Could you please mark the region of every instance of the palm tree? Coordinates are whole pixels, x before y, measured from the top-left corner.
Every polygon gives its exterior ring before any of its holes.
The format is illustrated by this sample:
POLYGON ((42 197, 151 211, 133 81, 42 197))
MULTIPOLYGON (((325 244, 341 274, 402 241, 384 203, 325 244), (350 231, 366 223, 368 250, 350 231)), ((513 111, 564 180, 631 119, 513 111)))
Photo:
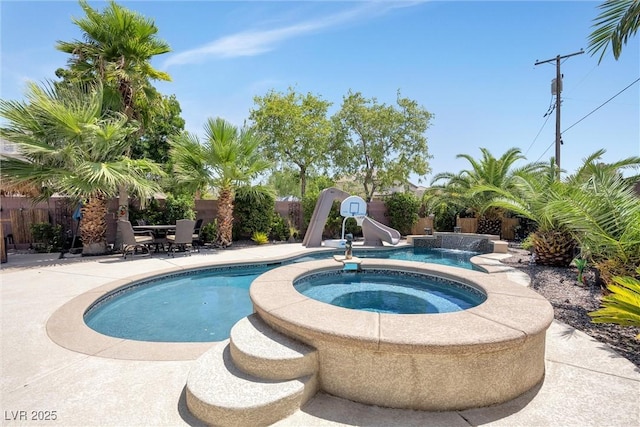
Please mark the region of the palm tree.
POLYGON ((168 44, 156 37, 158 30, 152 20, 118 5, 113 1, 109 1, 109 6, 101 13, 91 8, 85 0, 80 0, 80 4, 87 17, 73 19, 74 23, 82 30, 84 41, 76 40, 72 42, 58 41, 57 49, 72 55, 68 62, 70 69, 66 74, 71 80, 87 82, 99 81, 103 83, 108 102, 119 107, 115 109, 124 113, 130 118, 141 120, 140 110, 136 104, 144 101, 148 95, 158 97, 149 85, 149 79, 171 81, 170 75, 152 67, 150 63, 152 57, 169 52, 170 48, 168 44))
POLYGON ((218 196, 217 235, 215 244, 221 247, 226 247, 232 244, 233 215, 235 191, 238 186, 248 184, 261 173, 267 170, 272 165, 260 155, 258 148, 262 139, 250 128, 239 129, 227 121, 221 118, 213 119, 209 118, 205 126, 206 141, 201 145, 197 137, 185 133, 179 138, 172 142, 171 156, 174 163, 174 172, 177 179, 193 189, 202 189, 206 184, 217 188, 218 196))
POLYGON ((83 243, 83 255, 104 253, 106 249, 106 227, 107 199, 118 194, 118 187, 122 186, 142 197, 147 197, 158 190, 158 185, 148 178, 153 175, 159 176, 163 174, 155 163, 145 160, 132 160, 124 155, 128 150, 128 137, 138 129, 124 114, 112 112, 102 113, 103 95, 102 86, 74 85, 41 87, 31 83, 26 94, 27 102, 19 102, 0 100, 0 115, 9 122, 0 129, 3 138, 17 145, 20 157, 0 158, 2 180, 13 185, 28 185, 40 189, 40 198, 45 199, 56 193, 61 193, 75 200, 84 201, 83 214, 80 230, 83 243))
POLYGON ((481 185, 476 187, 475 191, 481 191, 493 194, 488 206, 504 209, 535 222, 537 229, 528 238, 532 246, 537 264, 555 266, 568 266, 574 258, 574 252, 577 244, 570 231, 558 219, 550 205, 553 200, 566 200, 567 185, 563 182, 557 180, 557 168, 552 157, 546 168, 542 173, 538 169, 536 173, 528 172, 522 172, 515 175, 509 188, 505 188, 493 185, 481 185))
MULTIPOLYGON (((520 168, 512 168, 516 161, 525 159, 518 148, 512 148, 506 151, 500 158, 496 158, 485 148, 480 148, 482 155, 482 159, 478 160, 467 154, 460 154, 455 157, 466 159, 472 167, 456 174, 450 173, 439 173, 431 180, 432 188, 431 193, 441 199, 448 199, 459 206, 471 211, 476 215, 480 215, 487 220, 499 220, 503 214, 503 210, 489 204, 494 196, 492 192, 479 189, 479 186, 495 187, 510 190, 514 188, 514 177, 524 173, 533 173, 540 170, 545 166, 541 163, 530 163, 520 168), (433 185, 440 181, 446 181, 443 186, 433 185)), ((500 234, 500 229, 493 229, 483 230, 480 226, 478 232, 494 234, 500 234)))
MULTIPOLYGON (((71 42, 59 41, 56 48, 71 55, 68 61, 69 70, 58 70, 57 74, 66 79, 62 82, 101 82, 105 91, 104 102, 107 109, 123 112, 128 118, 138 121, 138 131, 128 137, 132 139, 129 147, 135 145, 150 118, 148 114, 152 109, 148 106, 155 105, 162 109, 162 99, 150 84, 150 80, 171 80, 169 75, 152 67, 150 62, 152 57, 169 52, 170 48, 168 44, 157 37, 158 30, 153 21, 118 5, 112 0, 102 13, 91 8, 85 0, 80 0, 80 4, 86 15, 84 18, 73 18, 74 23, 83 31, 83 41, 76 40, 71 42)), ((119 206, 128 207, 128 193, 121 187, 119 194, 119 206)), ((121 216, 128 219, 128 210, 124 209, 121 216)), ((126 155, 130 155, 132 150, 129 148, 126 155)))
MULTIPOLYGON (((613 283, 609 284, 607 288, 611 293, 602 298, 602 306, 599 310, 588 313, 594 323, 613 323, 626 326, 633 326, 640 327, 640 279, 640 266, 636 271, 636 278, 628 276, 617 276, 613 278, 613 283)), ((640 340, 640 334, 635 337, 640 340)))
POLYGON ((584 257, 589 257, 596 266, 605 282, 609 282, 613 275, 630 275, 629 270, 640 263, 640 200, 632 189, 639 178, 623 178, 619 171, 625 168, 639 168, 640 158, 632 157, 609 164, 598 162, 605 150, 599 150, 585 159, 577 172, 561 182, 555 179, 556 171, 552 158, 545 174, 523 174, 517 177, 515 191, 496 187, 485 186, 478 189, 493 192, 496 196, 491 205, 508 209, 534 221, 538 228, 530 237, 537 263, 545 265, 568 266, 575 254, 575 249, 579 246, 584 257))
POLYGON ((593 262, 605 283, 611 283, 613 276, 634 276, 636 266, 640 265, 640 199, 634 190, 635 183, 640 180, 639 176, 624 178, 619 171, 626 168, 640 168, 640 157, 629 157, 610 164, 599 162, 605 150, 600 150, 585 159, 582 167, 573 175, 569 177, 567 182, 569 190, 566 199, 552 202, 549 207, 554 211, 556 216, 573 234, 580 245, 582 252, 593 262))
POLYGON ((602 11, 596 18, 593 26, 595 28, 589 37, 589 51, 592 55, 601 52, 599 62, 601 62, 610 44, 615 59, 617 60, 621 54, 622 46, 625 45, 630 37, 636 34, 640 25, 640 0, 607 0, 598 7, 602 11))

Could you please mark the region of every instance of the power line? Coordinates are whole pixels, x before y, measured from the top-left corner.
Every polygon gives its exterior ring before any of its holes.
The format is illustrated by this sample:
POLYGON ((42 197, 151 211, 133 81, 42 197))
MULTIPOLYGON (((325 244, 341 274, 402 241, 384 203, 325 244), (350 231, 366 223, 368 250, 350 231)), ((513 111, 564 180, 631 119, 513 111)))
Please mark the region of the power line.
POLYGON ((550 112, 551 113, 553 109, 553 106, 550 106, 549 109, 546 114, 545 113, 546 118, 544 122, 528 148, 524 154, 526 156, 541 133, 548 121, 551 116, 550 112))
POLYGON ((590 112, 573 124, 566 129, 561 132, 563 133, 567 131, 582 121, 602 107, 618 96, 639 81, 640 81, 640 77, 634 81, 606 101, 596 108, 590 112))
MULTIPOLYGON (((573 124, 561 132, 563 133, 567 131, 572 128, 602 107, 621 94, 632 86, 636 83, 640 81, 640 77, 634 81, 607 100, 573 124)), ((554 145, 555 141, 549 145, 536 161, 537 162, 548 152, 550 148, 554 145)))

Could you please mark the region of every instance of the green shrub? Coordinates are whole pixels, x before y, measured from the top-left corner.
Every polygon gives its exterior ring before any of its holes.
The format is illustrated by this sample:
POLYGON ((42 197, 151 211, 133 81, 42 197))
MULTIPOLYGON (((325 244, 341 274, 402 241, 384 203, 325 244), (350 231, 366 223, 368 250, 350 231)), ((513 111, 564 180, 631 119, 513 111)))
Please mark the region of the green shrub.
POLYGON ((387 213, 389 217, 391 227, 399 231, 403 235, 409 235, 413 226, 418 220, 418 212, 420 208, 420 201, 411 193, 394 193, 386 199, 385 204, 387 208, 387 213))
POLYGON ((268 236, 270 232, 274 218, 275 212, 275 198, 271 190, 263 186, 255 186, 253 187, 243 187, 238 189, 236 193, 234 205, 234 225, 233 234, 235 239, 244 239, 250 237, 256 232, 261 232, 268 236))
POLYGON ((175 224, 178 219, 196 219, 195 204, 194 196, 186 195, 181 195, 175 196, 169 194, 166 199, 164 213, 164 224, 175 224))
POLYGON ((217 233, 217 218, 212 222, 208 223, 201 228, 201 238, 204 243, 211 243, 215 240, 217 233))
POLYGON ((270 237, 275 240, 284 241, 288 240, 289 234, 289 227, 286 221, 283 217, 278 214, 274 215, 274 216, 271 228, 271 232, 270 237))
POLYGON ((61 251, 63 242, 62 231, 62 225, 55 225, 48 223, 35 223, 30 226, 32 236, 34 240, 34 246, 37 252, 48 253, 61 251))

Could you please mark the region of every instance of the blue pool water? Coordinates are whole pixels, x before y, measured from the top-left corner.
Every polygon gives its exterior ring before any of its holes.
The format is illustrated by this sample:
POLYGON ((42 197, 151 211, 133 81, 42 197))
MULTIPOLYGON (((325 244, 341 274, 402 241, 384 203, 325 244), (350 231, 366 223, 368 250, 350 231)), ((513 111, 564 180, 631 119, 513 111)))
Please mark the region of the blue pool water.
POLYGON ((486 299, 486 294, 467 286, 440 278, 415 273, 380 270, 367 270, 363 272, 334 271, 312 274, 294 282, 295 289, 310 298, 341 307, 382 313, 413 314, 446 313, 464 310, 478 305, 486 299))
MULTIPOLYGON (((253 309, 248 292, 251 282, 261 274, 283 263, 266 265, 233 267, 217 267, 212 269, 181 273, 138 283, 103 298, 94 304, 87 312, 84 319, 87 325, 98 332, 114 337, 144 341, 167 342, 209 342, 227 339, 231 328, 238 320, 252 313, 253 309)), ((354 256, 399 259, 436 263, 471 269, 469 259, 478 253, 453 250, 415 248, 406 248, 384 251, 354 251, 354 256)), ((300 262, 331 257, 333 252, 301 257, 288 262, 300 262)))

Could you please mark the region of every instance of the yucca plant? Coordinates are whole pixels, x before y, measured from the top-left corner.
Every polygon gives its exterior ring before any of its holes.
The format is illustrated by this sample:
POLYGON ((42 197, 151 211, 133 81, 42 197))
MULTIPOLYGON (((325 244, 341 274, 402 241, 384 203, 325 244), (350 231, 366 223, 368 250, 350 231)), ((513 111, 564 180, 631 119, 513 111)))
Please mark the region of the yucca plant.
MULTIPOLYGON (((640 327, 640 280, 633 277, 621 277, 617 276, 612 279, 613 283, 608 285, 607 288, 611 293, 602 298, 602 306, 599 310, 588 313, 594 323, 614 323, 619 325, 640 327)), ((640 267, 635 270, 639 278, 640 276, 640 267)), ((640 333, 635 337, 640 340, 640 333)))

